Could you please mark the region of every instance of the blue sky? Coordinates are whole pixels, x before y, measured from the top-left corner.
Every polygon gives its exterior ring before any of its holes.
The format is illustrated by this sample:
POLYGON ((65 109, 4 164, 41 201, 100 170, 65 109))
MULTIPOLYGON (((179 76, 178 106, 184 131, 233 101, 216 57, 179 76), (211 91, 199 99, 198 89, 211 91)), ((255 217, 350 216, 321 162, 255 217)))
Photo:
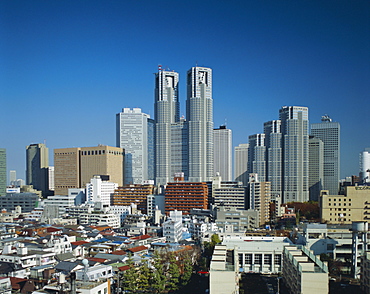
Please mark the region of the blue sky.
POLYGON ((0 147, 6 148, 8 169, 17 170, 17 178, 25 178, 25 146, 46 141, 50 151, 50 161, 52 165, 52 150, 58 148, 115 144, 115 114, 125 107, 139 107, 153 116, 154 92, 154 76, 159 64, 180 73, 180 93, 181 113, 185 114, 186 83, 185 74, 189 68, 196 65, 212 67, 213 71, 214 127, 225 123, 233 132, 233 146, 247 142, 249 135, 263 132, 263 122, 278 118, 279 108, 284 105, 309 106, 310 123, 317 123, 325 113, 342 125, 341 163, 342 177, 358 173, 358 153, 370 145, 370 2, 366 0, 346 1, 287 0, 283 1, 155 1, 151 0, 103 1, 46 1, 27 1, 5 0, 0 2, 0 147))

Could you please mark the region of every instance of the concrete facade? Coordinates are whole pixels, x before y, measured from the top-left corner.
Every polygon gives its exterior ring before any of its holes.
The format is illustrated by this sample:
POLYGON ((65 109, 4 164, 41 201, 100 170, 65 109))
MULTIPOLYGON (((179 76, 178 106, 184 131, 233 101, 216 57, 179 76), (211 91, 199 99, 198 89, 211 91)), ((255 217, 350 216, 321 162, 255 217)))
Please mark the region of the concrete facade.
POLYGON ((95 175, 105 175, 109 176, 109 180, 116 183, 120 186, 123 186, 123 174, 124 152, 123 148, 100 145, 96 147, 86 147, 70 148, 54 149, 54 167, 55 195, 68 195, 68 188, 84 188, 86 184, 90 182, 91 178, 95 175))

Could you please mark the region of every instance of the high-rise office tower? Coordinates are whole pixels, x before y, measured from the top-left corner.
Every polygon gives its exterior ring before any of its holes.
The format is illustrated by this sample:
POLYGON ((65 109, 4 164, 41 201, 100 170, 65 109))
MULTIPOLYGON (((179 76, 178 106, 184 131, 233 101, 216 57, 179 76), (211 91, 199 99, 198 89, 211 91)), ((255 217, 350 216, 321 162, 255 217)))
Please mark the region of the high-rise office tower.
POLYGON ((234 148, 234 169, 235 181, 244 183, 243 184, 243 186, 247 186, 248 182, 249 175, 248 174, 248 154, 249 144, 240 144, 234 148))
POLYGON ((360 174, 360 180, 364 183, 370 183, 370 148, 365 148, 365 150, 364 151, 360 153, 360 171, 359 176, 360 174))
POLYGON ((41 191, 44 197, 48 195, 49 188, 48 181, 48 168, 49 164, 48 155, 48 149, 45 144, 40 143, 38 144, 31 144, 26 147, 26 185, 33 185, 34 189, 41 191))
POLYGON ((282 154, 283 150, 282 145, 281 122, 280 120, 272 120, 264 123, 265 142, 266 148, 266 180, 271 183, 271 198, 274 200, 282 194, 282 154))
POLYGON ((194 182, 208 181, 212 179, 213 175, 213 110, 212 87, 212 71, 210 68, 202 67, 192 67, 187 74, 187 102, 186 109, 188 125, 188 137, 189 153, 188 157, 189 171, 189 181, 194 182))
POLYGON ((7 182, 6 169, 7 169, 6 162, 6 149, 4 148, 0 148, 0 196, 6 194, 6 186, 7 182))
MULTIPOLYGON (((173 178, 172 163, 173 165, 172 157, 175 152, 172 147, 174 143, 177 145, 181 139, 181 135, 173 141, 173 136, 177 137, 177 132, 181 132, 181 124, 177 125, 180 121, 179 115, 180 109, 179 104, 178 91, 179 73, 172 71, 166 71, 159 67, 159 71, 155 75, 155 101, 154 105, 155 117, 155 132, 156 164, 156 183, 165 185, 173 178), (172 126, 174 126, 174 130, 172 132, 172 126)), ((182 147, 180 146, 176 146, 177 149, 182 147)), ((181 150, 178 150, 179 154, 181 154, 181 150)))
POLYGON ((229 128, 228 130, 224 124, 219 128, 213 130, 213 141, 214 155, 213 159, 214 163, 214 172, 219 174, 225 181, 232 181, 232 132, 229 128))
POLYGON ((10 185, 14 185, 14 184, 16 181, 17 180, 16 175, 16 171, 14 170, 10 170, 9 173, 9 183, 10 185))
POLYGON ((281 195, 282 193, 282 144, 281 121, 279 120, 273 120, 264 123, 264 128, 266 151, 266 180, 271 183, 271 196, 272 200, 281 195))
POLYGON ((174 176, 178 173, 184 173, 184 179, 188 179, 188 126, 186 121, 184 118, 180 118, 180 121, 171 125, 171 166, 170 179, 166 182, 172 182, 174 176))
POLYGON ((100 145, 96 147, 85 147, 54 149, 54 173, 55 195, 68 195, 68 188, 85 188, 85 185, 90 182, 94 175, 106 176, 105 178, 111 182, 117 183, 119 186, 123 186, 123 177, 124 149, 117 147, 100 145))
POLYGON ((312 201, 319 201, 320 192, 323 188, 324 178, 323 180, 324 175, 323 171, 324 165, 324 143, 318 138, 310 135, 309 140, 309 199, 312 201))
POLYGON ((337 195, 339 190, 340 170, 340 124, 337 122, 333 122, 329 116, 323 115, 321 121, 323 122, 319 123, 311 124, 311 135, 316 137, 323 141, 324 145, 324 169, 323 190, 329 190, 329 195, 337 195))
POLYGON ((251 173, 258 174, 258 177, 262 183, 263 182, 266 181, 266 153, 265 138, 265 134, 255 134, 250 136, 249 137, 249 144, 248 167, 248 173, 251 174, 251 173))
POLYGON ((283 201, 285 203, 294 201, 301 202, 309 201, 308 179, 308 107, 290 106, 283 106, 280 110, 281 129, 283 137, 283 201))
MULTIPOLYGON (((141 112, 141 108, 124 108, 122 112, 116 115, 116 146, 125 149, 124 184, 141 184, 145 181, 150 180, 154 180, 154 178, 149 178, 149 161, 151 157, 153 161, 153 155, 151 156, 149 151, 154 152, 154 147, 150 146, 150 142, 153 146, 154 140, 148 136, 153 133, 153 127, 154 121, 150 119, 149 115, 141 112)), ((152 161, 152 167, 154 164, 152 161)))

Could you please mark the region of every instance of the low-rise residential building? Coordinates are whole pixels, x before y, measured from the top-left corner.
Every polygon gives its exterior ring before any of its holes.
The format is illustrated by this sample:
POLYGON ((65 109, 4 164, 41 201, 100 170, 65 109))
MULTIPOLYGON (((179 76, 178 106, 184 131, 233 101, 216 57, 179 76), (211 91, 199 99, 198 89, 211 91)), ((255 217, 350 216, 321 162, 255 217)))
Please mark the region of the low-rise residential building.
POLYGON ((329 293, 329 278, 327 265, 324 263, 310 251, 303 246, 285 246, 283 252, 283 281, 290 291, 290 293, 296 293, 309 294, 313 293, 320 294, 320 293, 325 294, 329 293))

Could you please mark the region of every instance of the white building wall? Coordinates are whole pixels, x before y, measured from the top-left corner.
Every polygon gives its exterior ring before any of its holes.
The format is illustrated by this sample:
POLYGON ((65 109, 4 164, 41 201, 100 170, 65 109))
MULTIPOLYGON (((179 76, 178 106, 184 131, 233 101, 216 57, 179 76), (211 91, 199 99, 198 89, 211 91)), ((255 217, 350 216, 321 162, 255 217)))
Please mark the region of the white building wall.
POLYGON ((98 176, 94 176, 89 183, 86 184, 86 192, 87 200, 93 202, 101 202, 106 205, 110 206, 111 202, 111 196, 118 187, 118 184, 116 183, 106 181, 102 181, 102 179, 98 176))

